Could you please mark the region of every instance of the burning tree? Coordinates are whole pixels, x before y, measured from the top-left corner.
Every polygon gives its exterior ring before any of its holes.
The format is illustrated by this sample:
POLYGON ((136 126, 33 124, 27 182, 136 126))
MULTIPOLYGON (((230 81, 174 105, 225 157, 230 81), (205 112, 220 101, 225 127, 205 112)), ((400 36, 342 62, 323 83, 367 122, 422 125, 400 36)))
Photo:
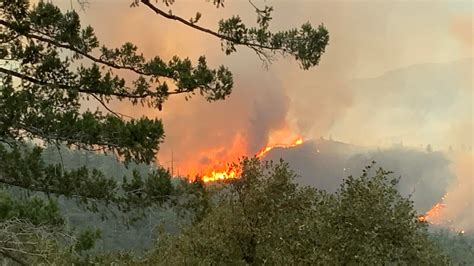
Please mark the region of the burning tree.
MULTIPOLYGON (((134 173, 132 180, 117 181, 117 177, 107 177, 102 171, 85 166, 77 169, 66 169, 60 164, 52 165, 44 162, 41 156, 44 145, 65 145, 69 148, 105 152, 115 155, 126 163, 152 163, 165 136, 161 120, 146 117, 131 118, 110 108, 110 101, 125 101, 133 105, 144 105, 161 110, 169 97, 179 95, 189 98, 197 93, 209 101, 225 100, 231 93, 233 85, 232 73, 225 67, 209 68, 204 55, 193 62, 187 58, 183 59, 176 56, 167 62, 158 56, 146 59, 134 44, 127 42, 117 49, 101 45, 91 26, 81 26, 79 15, 74 10, 63 12, 53 4, 41 1, 33 7, 28 0, 15 0, 0 2, 0 143, 0 183, 8 187, 77 199, 95 211, 97 203, 112 204, 124 212, 138 207, 159 205, 167 201, 173 190, 168 172, 160 168, 146 176, 134 173), (89 100, 94 101, 103 107, 103 111, 84 110, 84 103, 89 100), (136 75, 133 81, 126 81, 122 75, 124 71, 136 75)), ((190 20, 184 19, 167 10, 173 4, 174 0, 166 0, 161 3, 144 0, 134 0, 132 6, 143 8, 167 19, 221 39, 224 53, 231 54, 240 46, 252 49, 264 62, 269 63, 277 54, 293 56, 305 70, 317 65, 329 39, 328 32, 322 25, 315 28, 307 22, 298 29, 276 32, 269 31, 272 8, 254 6, 257 16, 256 26, 247 27, 238 15, 221 20, 216 31, 199 25, 200 13, 190 20)), ((223 7, 224 0, 216 0, 212 3, 217 7, 223 7)))

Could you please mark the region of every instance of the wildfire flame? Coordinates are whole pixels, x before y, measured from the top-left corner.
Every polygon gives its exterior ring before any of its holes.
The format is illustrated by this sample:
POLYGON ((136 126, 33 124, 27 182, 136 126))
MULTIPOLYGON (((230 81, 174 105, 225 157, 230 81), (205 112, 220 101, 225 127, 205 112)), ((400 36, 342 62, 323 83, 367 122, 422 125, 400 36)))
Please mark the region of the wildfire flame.
POLYGON ((432 223, 434 223, 434 219, 435 221, 441 214, 442 209, 445 208, 446 204, 444 202, 448 194, 447 194, 442 197, 441 202, 437 203, 429 210, 424 214, 420 216, 419 215, 419 220, 422 221, 426 221, 432 223))
POLYGON ((221 181, 224 180, 235 179, 237 176, 236 172, 233 170, 227 170, 229 171, 224 171, 220 172, 212 171, 210 174, 202 176, 202 181, 206 183, 211 182, 221 181))
POLYGON ((424 214, 419 216, 418 218, 420 221, 424 221, 434 225, 441 225, 453 232, 458 232, 456 233, 464 234, 465 232, 463 228, 453 227, 449 220, 446 220, 443 216, 444 214, 443 209, 447 206, 444 202, 447 195, 446 193, 446 195, 442 197, 442 201, 433 205, 433 207, 424 214))
MULTIPOLYGON (((206 174, 201 177, 201 180, 205 183, 234 179, 238 177, 237 172, 233 169, 229 169, 227 170, 221 171, 211 170, 206 174)), ((264 157, 267 154, 273 149, 276 148, 289 148, 297 146, 302 144, 303 143, 303 139, 299 136, 296 140, 289 144, 280 144, 270 145, 263 148, 255 155, 255 157, 260 158, 264 157)))
POLYGON ((260 158, 264 157, 265 155, 273 149, 276 148, 289 148, 297 146, 303 143, 303 139, 300 137, 297 139, 292 143, 287 145, 283 144, 279 144, 268 146, 260 150, 255 156, 255 157, 260 158))
POLYGON ((440 214, 442 209, 446 206, 444 203, 436 203, 432 208, 423 215, 422 214, 419 218, 420 221, 425 221, 430 222, 437 217, 439 217, 440 214))

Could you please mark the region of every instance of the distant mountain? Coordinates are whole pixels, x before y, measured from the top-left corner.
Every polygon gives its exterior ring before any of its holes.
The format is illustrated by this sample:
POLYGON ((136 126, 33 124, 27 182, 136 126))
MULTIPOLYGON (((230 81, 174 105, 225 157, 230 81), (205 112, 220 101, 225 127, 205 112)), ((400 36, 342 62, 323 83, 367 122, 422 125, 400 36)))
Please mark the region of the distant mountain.
POLYGON ((376 168, 380 167, 394 172, 394 176, 401 177, 398 187, 400 192, 406 196, 410 195, 418 211, 423 212, 431 208, 433 204, 437 203, 446 192, 449 182, 455 178, 454 174, 449 170, 449 160, 442 152, 428 152, 400 146, 381 150, 373 150, 344 143, 326 140, 312 140, 292 148, 276 148, 269 152, 265 159, 275 161, 281 158, 288 162, 290 166, 299 176, 296 181, 302 185, 308 185, 334 192, 342 182, 344 178, 350 175, 359 176, 365 166, 370 165, 372 161, 376 161, 376 168))
POLYGON ((472 113, 474 85, 474 64, 473 57, 452 62, 421 64, 415 65, 387 72, 380 76, 372 78, 351 80, 345 89, 353 94, 352 102, 339 117, 335 120, 330 132, 339 138, 352 140, 359 143, 384 143, 403 142, 424 145, 429 143, 437 147, 442 146, 447 149, 451 145, 458 146, 472 142, 472 113))

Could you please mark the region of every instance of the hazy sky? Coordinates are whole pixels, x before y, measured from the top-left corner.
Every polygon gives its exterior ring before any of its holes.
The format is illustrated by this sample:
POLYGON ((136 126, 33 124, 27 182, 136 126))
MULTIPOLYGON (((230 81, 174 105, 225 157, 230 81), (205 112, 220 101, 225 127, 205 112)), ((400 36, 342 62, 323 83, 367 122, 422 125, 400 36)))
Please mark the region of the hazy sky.
MULTIPOLYGON (((473 46, 473 1, 397 1, 393 0, 353 1, 295 1, 253 1, 258 5, 274 5, 272 30, 287 29, 309 21, 315 25, 324 23, 330 33, 330 42, 319 66, 308 71, 300 70, 297 63, 290 58, 280 58, 266 70, 253 52, 240 46, 237 53, 227 57, 221 52, 219 40, 157 16, 145 7, 129 8, 130 0, 91 0, 89 6, 80 13, 85 24, 92 24, 103 45, 117 46, 127 41, 135 43, 145 55, 152 56, 157 54, 168 60, 173 55, 195 59, 202 54, 206 55, 210 66, 226 65, 234 72, 235 88, 229 100, 210 104, 197 97, 187 102, 181 97, 172 99, 166 103, 162 112, 122 105, 118 105, 122 112, 134 115, 148 115, 163 118, 167 137, 158 157, 165 163, 173 150, 178 160, 188 163, 192 160, 195 168, 214 160, 228 161, 244 154, 250 155, 266 144, 274 131, 284 128, 289 132, 309 138, 332 135, 334 139, 361 145, 382 146, 400 142, 413 146, 432 144, 436 149, 472 144, 473 72, 472 68, 473 46)), ((251 25, 255 20, 255 15, 247 0, 225 0, 226 7, 218 9, 203 0, 177 0, 173 8, 173 13, 189 19, 199 10, 203 15, 201 25, 215 29, 218 20, 237 13, 251 25)), ((78 7, 76 2, 53 0, 65 8, 78 7)))

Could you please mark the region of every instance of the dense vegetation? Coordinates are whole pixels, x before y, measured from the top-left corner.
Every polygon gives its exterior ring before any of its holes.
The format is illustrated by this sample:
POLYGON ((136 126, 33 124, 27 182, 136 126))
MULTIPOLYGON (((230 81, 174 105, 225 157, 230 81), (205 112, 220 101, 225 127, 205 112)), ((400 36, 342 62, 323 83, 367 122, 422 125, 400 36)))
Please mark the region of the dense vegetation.
MULTIPOLYGON (((428 224, 420 222, 411 201, 400 196, 396 188, 398 180, 382 169, 375 170, 370 165, 360 177, 348 177, 335 194, 329 194, 316 188, 299 186, 294 182, 295 175, 283 161, 276 164, 260 162, 256 159, 245 159, 236 167, 243 177, 232 182, 216 184, 206 187, 205 197, 193 202, 200 206, 199 211, 187 216, 179 215, 179 210, 173 207, 155 210, 147 217, 127 226, 119 226, 122 221, 114 218, 102 220, 96 214, 75 208, 72 202, 43 201, 38 198, 19 202, 3 193, 0 207, 3 224, 19 223, 23 231, 30 226, 38 231, 29 232, 28 242, 42 243, 37 250, 22 246, 22 250, 29 251, 28 262, 44 262, 73 263, 85 262, 164 265, 207 263, 236 264, 261 264, 265 262, 273 264, 299 263, 378 264, 386 262, 418 264, 447 264, 449 259, 458 264, 470 264, 473 258, 474 238, 445 231, 428 232, 428 224), (78 236, 68 235, 64 232, 74 228, 84 231, 78 236), (97 237, 106 238, 97 240, 95 249, 93 244, 97 237), (97 233, 96 228, 101 228, 101 234, 97 233), (91 252, 84 251, 92 248, 91 252)), ((109 158, 102 158, 102 164, 112 166, 118 163, 109 158)), ((67 155, 65 161, 70 162, 67 155)))
MULTIPOLYGON (((381 169, 373 173, 370 166, 360 178, 349 177, 335 195, 314 188, 300 187, 293 183, 294 175, 285 163, 267 164, 255 159, 245 159, 236 167, 242 178, 228 183, 205 187, 200 181, 172 180, 168 170, 152 164, 165 136, 161 120, 146 117, 132 118, 112 110, 108 104, 112 101, 124 101, 132 105, 144 105, 161 110, 168 98, 174 95, 183 95, 188 98, 197 93, 209 101, 224 100, 230 95, 233 85, 232 73, 225 67, 209 68, 204 55, 197 59, 197 63, 176 56, 167 62, 158 56, 148 59, 139 53, 138 47, 128 42, 118 48, 102 47, 92 27, 82 27, 76 11, 63 12, 53 4, 41 1, 33 6, 26 0, 2 1, 0 5, 0 166, 0 253, 3 263, 25 265, 45 263, 58 265, 102 263, 145 264, 231 264, 341 263, 382 264, 386 263, 417 264, 446 264, 447 259, 428 236, 426 223, 419 221, 410 201, 400 196, 395 188, 396 180, 390 179, 387 172, 381 169), (158 229, 153 248, 141 254, 130 250, 139 241, 130 234, 123 241, 128 251, 118 252, 101 240, 113 237, 115 242, 126 230, 134 228, 158 229), (102 106, 101 110, 89 110, 85 104, 90 100, 102 106), (125 71, 135 76, 133 81, 125 80, 121 75, 125 71), (108 245, 110 249, 98 247, 97 243, 108 245), (102 231, 95 228, 103 220, 102 231), (110 158, 97 153, 109 153, 110 158)), ((256 8, 257 21, 256 27, 247 27, 237 15, 220 21, 216 32, 199 26, 200 12, 189 21, 160 8, 163 4, 169 7, 174 1, 152 2, 148 0, 135 0, 131 6, 150 9, 157 15, 219 38, 226 55, 235 52, 238 46, 250 48, 268 64, 275 54, 289 55, 299 62, 303 70, 317 65, 329 40, 328 32, 322 25, 315 28, 307 23, 296 29, 274 33, 269 31, 272 7, 256 8)), ((223 0, 213 0, 214 6, 223 7, 223 0)))
POLYGON ((474 265, 474 236, 473 232, 468 232, 470 233, 452 231, 445 228, 433 228, 430 236, 434 243, 440 247, 443 253, 447 255, 452 263, 456 265, 474 265))
POLYGON ((387 263, 416 265, 425 264, 445 265, 446 259, 429 239, 427 232, 427 224, 418 220, 411 201, 400 196, 395 186, 398 180, 388 177, 389 173, 381 169, 371 172, 371 166, 366 167, 361 177, 348 177, 335 194, 329 194, 310 187, 298 187, 293 181, 295 175, 284 162, 276 164, 262 163, 256 159, 244 159, 238 168, 242 175, 240 179, 222 187, 214 203, 210 205, 208 213, 201 220, 191 226, 184 228, 180 235, 161 238, 150 260, 171 265, 196 264, 202 262, 206 264, 267 264, 276 265, 299 264, 361 264, 378 265, 387 263))

